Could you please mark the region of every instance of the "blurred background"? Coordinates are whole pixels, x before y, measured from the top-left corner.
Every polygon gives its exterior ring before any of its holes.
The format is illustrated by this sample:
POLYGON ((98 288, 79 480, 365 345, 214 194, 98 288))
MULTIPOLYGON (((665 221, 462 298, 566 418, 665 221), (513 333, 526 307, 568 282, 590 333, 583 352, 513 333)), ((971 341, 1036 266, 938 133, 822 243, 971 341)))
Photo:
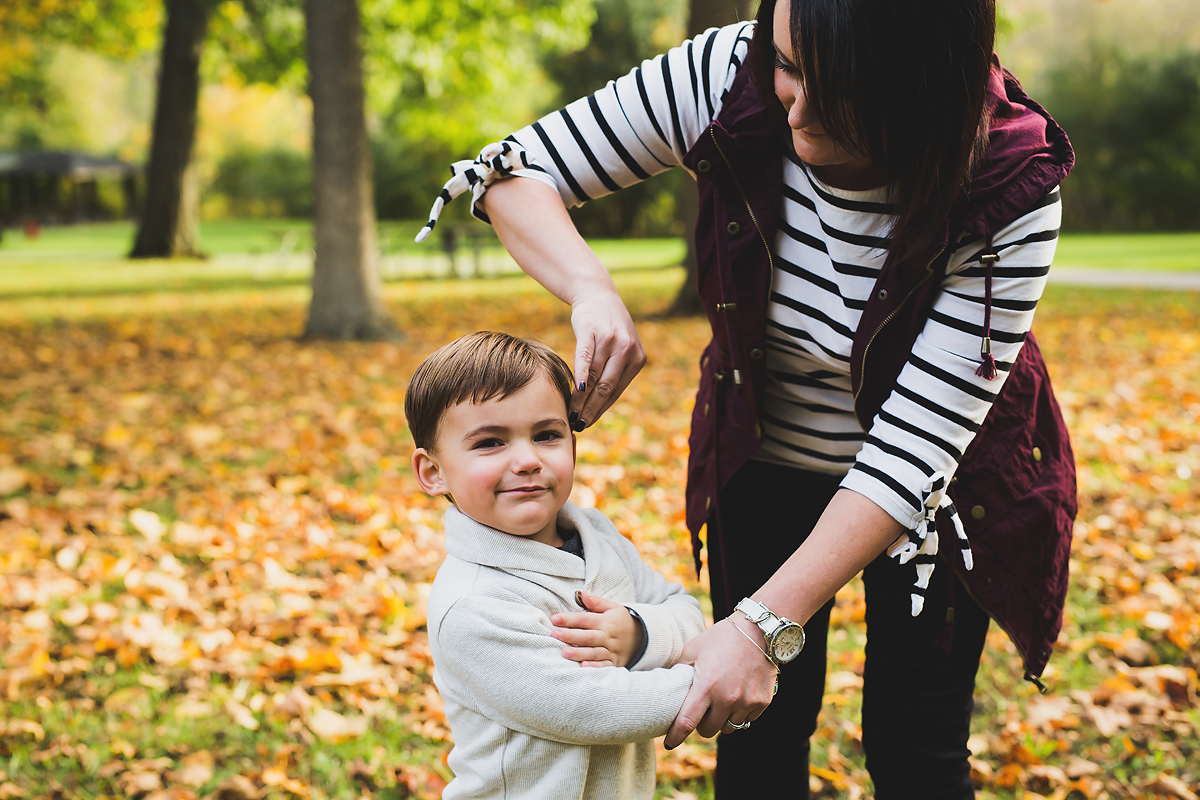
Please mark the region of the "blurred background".
MULTIPOLYGON (((504 2, 415 2, 411 0, 361 0, 363 67, 376 218, 385 221, 422 221, 455 159, 471 157, 485 144, 628 71, 632 66, 680 41, 688 30, 748 17, 754 5, 680 0, 508 0, 504 2)), ((1001 0, 1000 58, 1068 130, 1078 153, 1077 167, 1064 189, 1065 231, 1175 231, 1200 228, 1200 4, 1186 0, 1001 0)), ((30 0, 0 9, 0 204, 0 223, 7 227, 137 217, 143 204, 166 11, 180 4, 123 0, 30 0), (24 182, 11 169, 15 155, 66 152, 96 160, 46 171, 24 182)), ((305 219, 313 210, 311 151, 312 108, 307 94, 303 10, 299 0, 192 0, 208 17, 198 35, 200 85, 189 175, 197 200, 192 214, 202 223, 234 219, 305 219)), ((672 237, 683 233, 683 212, 676 200, 682 175, 677 171, 575 212, 585 235, 601 237, 672 237)), ((451 219, 464 219, 465 203, 448 211, 451 219)), ((288 246, 280 237, 260 246, 288 246)))
MULTIPOLYGON (((450 204, 429 241, 413 243, 452 163, 709 27, 751 17, 755 0, 0 0, 0 800, 437 798, 449 777, 450 734, 433 684, 423 608, 442 550, 441 507, 412 480, 402 406, 407 377, 431 350, 475 328, 518 331, 571 353, 570 310, 517 271, 487 226, 468 218, 465 200, 450 204)), ((1200 4, 1194 0, 1000 0, 999 57, 1072 136, 1078 164, 1062 188, 1064 224, 1036 327, 1074 443, 1080 488, 1068 607, 1042 698, 1001 630, 992 628, 978 683, 970 762, 981 800, 1196 800, 1200 793, 1200 221, 1200 4)), ((694 571, 683 506, 686 454, 698 359, 711 332, 689 293, 687 231, 696 193, 680 169, 572 211, 629 305, 651 360, 617 405, 580 437, 573 500, 602 509, 653 565, 707 603, 706 578, 694 571)), ((856 580, 837 593, 827 695, 808 775, 814 800, 870 797, 860 730, 865 594, 856 580)), ((659 800, 711 800, 714 743, 695 740, 659 758, 659 800)))

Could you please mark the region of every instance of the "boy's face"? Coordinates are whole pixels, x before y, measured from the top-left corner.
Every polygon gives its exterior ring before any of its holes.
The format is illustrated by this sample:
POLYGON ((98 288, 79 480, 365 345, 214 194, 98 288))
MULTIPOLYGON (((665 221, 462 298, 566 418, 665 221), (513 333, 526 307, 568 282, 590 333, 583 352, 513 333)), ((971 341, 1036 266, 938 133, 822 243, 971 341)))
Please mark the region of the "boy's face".
POLYGON ((567 421, 567 410, 561 393, 542 375, 503 399, 495 398, 479 404, 465 402, 446 410, 440 422, 434 451, 419 449, 413 454, 413 468, 423 489, 432 496, 451 495, 459 510, 478 522, 501 531, 557 546, 562 545, 556 529, 556 516, 571 493, 575 455, 575 440, 567 421))

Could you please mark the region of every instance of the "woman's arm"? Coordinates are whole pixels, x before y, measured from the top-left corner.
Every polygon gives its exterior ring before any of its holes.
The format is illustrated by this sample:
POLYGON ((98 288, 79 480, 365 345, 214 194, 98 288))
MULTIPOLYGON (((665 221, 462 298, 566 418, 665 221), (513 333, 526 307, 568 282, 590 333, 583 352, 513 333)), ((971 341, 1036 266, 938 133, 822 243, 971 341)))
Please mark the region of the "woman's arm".
POLYGON ((649 61, 596 92, 515 132, 509 139, 523 148, 536 166, 515 173, 523 179, 500 180, 480 188, 477 208, 481 208, 518 264, 549 291, 572 307, 572 323, 577 340, 574 368, 577 389, 570 406, 587 425, 595 422, 613 403, 645 363, 645 354, 630 318, 602 264, 580 236, 565 209, 619 190, 676 166, 713 119, 746 54, 753 24, 743 23, 709 31, 649 61))
POLYGON ((531 179, 511 178, 494 183, 480 199, 503 245, 527 274, 572 308, 572 325, 577 342, 574 363, 575 388, 570 410, 578 413, 583 427, 596 421, 615 401, 645 364, 646 355, 632 320, 604 266, 576 229, 560 196, 547 185, 531 179))
MULTIPOLYGON (((901 535, 905 529, 875 503, 852 491, 843 489, 836 493, 808 538, 762 588, 750 595, 779 615, 803 624, 844 585, 901 535)), ((694 729, 706 738, 716 734, 728 719, 738 723, 757 718, 770 702, 776 678, 776 668, 742 634, 732 629, 735 624, 765 650, 765 639, 760 629, 737 611, 728 619, 717 623, 687 645, 679 663, 693 663, 697 672, 690 692, 664 743, 668 749, 680 745, 694 729)), ((787 691, 786 680, 779 691, 787 691)))

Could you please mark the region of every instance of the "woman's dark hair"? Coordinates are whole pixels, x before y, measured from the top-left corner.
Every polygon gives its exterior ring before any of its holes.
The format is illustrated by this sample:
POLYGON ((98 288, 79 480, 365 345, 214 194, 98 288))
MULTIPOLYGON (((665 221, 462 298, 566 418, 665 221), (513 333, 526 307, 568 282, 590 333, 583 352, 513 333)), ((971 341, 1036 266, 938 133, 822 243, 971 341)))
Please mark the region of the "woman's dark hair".
MULTIPOLYGON (((974 165, 986 146, 988 123, 984 102, 995 35, 995 1, 987 0, 790 0, 790 22, 793 58, 799 68, 807 102, 828 133, 848 151, 871 162, 886 178, 897 217, 891 232, 892 248, 901 256, 926 251, 933 245, 950 209, 967 185, 974 165)), ((761 0, 750 58, 758 89, 786 126, 781 105, 774 103, 774 10, 779 0, 761 0)))

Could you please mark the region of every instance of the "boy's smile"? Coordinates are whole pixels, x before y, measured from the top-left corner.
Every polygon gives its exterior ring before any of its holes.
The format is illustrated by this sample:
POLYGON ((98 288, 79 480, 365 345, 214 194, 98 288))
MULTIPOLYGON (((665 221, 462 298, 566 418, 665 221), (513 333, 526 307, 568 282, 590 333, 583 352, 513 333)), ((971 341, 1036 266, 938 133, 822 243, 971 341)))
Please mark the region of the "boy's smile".
POLYGON ((450 495, 460 511, 477 522, 508 533, 555 546, 562 545, 556 529, 557 514, 568 498, 572 487, 576 440, 568 425, 566 404, 561 393, 542 375, 506 397, 479 403, 464 402, 445 410, 439 425, 434 450, 417 449, 413 457, 414 472, 425 491, 432 495, 450 495))

